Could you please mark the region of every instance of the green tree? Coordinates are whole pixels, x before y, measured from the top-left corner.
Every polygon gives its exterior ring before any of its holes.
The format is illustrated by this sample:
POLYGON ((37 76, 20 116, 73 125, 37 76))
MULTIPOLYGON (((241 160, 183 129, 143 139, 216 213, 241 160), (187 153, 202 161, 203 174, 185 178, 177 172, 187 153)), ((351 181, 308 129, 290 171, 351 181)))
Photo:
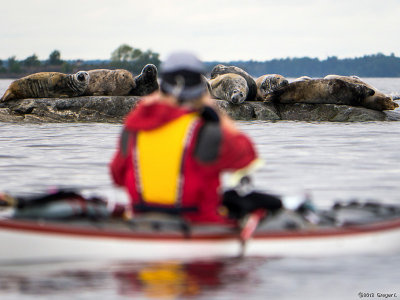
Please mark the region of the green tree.
POLYGON ((38 58, 36 54, 34 54, 28 57, 22 62, 24 66, 29 67, 35 67, 40 66, 40 60, 39 62, 38 58))
POLYGON ((142 54, 140 58, 142 62, 146 64, 150 63, 154 64, 158 66, 160 63, 161 62, 159 58, 159 54, 157 53, 152 52, 151 50, 148 50, 143 53, 142 54))
POLYGON ((144 52, 139 49, 126 44, 123 44, 113 51, 111 55, 111 66, 115 68, 123 68, 128 70, 136 74, 140 73, 144 65, 151 63, 158 67, 160 63, 159 54, 155 53, 150 50, 144 52))
POLYGON ((131 61, 133 54, 133 53, 135 50, 134 48, 126 44, 120 45, 117 49, 112 52, 111 57, 111 61, 114 63, 128 62, 131 61))
POLYGON ((48 64, 51 65, 60 65, 64 62, 61 59, 61 55, 60 51, 56 50, 55 50, 49 55, 48 64))
POLYGON ((6 72, 6 68, 4 66, 3 60, 0 59, 0 73, 5 73, 6 72))
POLYGON ((23 70, 21 68, 21 64, 20 62, 16 60, 16 56, 13 56, 8 59, 8 71, 11 73, 19 73, 23 70))

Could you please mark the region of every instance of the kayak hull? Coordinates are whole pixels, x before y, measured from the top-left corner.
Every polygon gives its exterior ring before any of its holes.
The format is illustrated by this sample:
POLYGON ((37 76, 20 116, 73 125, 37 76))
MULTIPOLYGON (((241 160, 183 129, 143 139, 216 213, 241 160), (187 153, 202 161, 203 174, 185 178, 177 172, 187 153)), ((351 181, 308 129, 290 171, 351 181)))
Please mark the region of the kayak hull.
POLYGON ((107 229, 96 226, 71 226, 61 223, 44 223, 33 221, 23 221, 11 219, 0 220, 0 261, 31 260, 67 260, 82 259, 143 260, 188 259, 226 257, 232 257, 242 255, 268 257, 314 257, 342 255, 381 254, 400 253, 400 218, 378 222, 370 224, 341 227, 306 229, 308 230, 267 231, 255 232, 253 237, 243 244, 240 239, 237 231, 229 230, 222 232, 192 233, 189 237, 180 232, 170 233, 144 233, 126 230, 107 229))

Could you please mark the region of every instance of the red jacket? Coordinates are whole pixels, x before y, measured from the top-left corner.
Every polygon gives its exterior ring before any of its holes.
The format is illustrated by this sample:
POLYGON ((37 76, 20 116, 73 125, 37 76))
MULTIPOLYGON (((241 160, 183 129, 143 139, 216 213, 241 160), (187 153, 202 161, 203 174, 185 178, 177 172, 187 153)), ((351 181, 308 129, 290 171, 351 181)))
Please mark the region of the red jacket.
MULTIPOLYGON (((182 189, 182 207, 196 207, 198 212, 187 212, 183 215, 189 220, 195 222, 223 222, 227 220, 218 213, 218 209, 221 203, 220 176, 222 171, 238 169, 245 167, 257 157, 254 148, 248 137, 243 134, 222 129, 222 137, 217 157, 214 161, 205 163, 199 160, 194 154, 195 149, 200 130, 204 124, 203 119, 195 125, 192 137, 187 149, 187 153, 184 157, 184 168, 183 172, 184 182, 182 189)), ((172 106, 158 101, 150 103, 139 103, 135 109, 127 116, 124 126, 124 130, 133 136, 135 132, 146 131, 158 128, 182 116, 191 112, 185 108, 172 106)), ((111 174, 115 184, 126 188, 134 205, 140 203, 140 197, 135 184, 136 180, 133 153, 134 143, 132 138, 126 143, 128 151, 121 149, 121 143, 110 165, 111 174)))

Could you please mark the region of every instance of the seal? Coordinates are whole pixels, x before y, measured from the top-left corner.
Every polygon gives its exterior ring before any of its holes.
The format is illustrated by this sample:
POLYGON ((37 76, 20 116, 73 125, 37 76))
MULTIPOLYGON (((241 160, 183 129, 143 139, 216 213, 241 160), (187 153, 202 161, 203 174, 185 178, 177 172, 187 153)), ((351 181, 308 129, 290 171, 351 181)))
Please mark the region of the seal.
POLYGON ((220 64, 218 64, 212 69, 211 74, 211 79, 215 78, 219 75, 230 73, 237 74, 241 76, 246 80, 248 87, 248 91, 246 99, 246 101, 253 101, 256 99, 257 93, 257 86, 255 81, 247 72, 240 68, 235 66, 227 66, 220 64))
POLYGON ((299 77, 293 80, 293 82, 296 81, 302 81, 313 80, 311 77, 307 76, 302 76, 300 77, 299 77))
POLYGON ((288 83, 290 84, 274 91, 267 95, 265 101, 271 101, 277 103, 300 103, 323 104, 332 104, 356 106, 360 106, 379 111, 386 110, 391 110, 395 109, 397 104, 390 100, 378 98, 376 99, 372 97, 375 93, 375 91, 365 85, 352 83, 339 79, 314 79, 316 80, 299 81, 288 83))
POLYGON ((157 67, 153 64, 148 64, 143 67, 141 74, 140 74, 135 77, 134 78, 135 86, 129 93, 129 95, 138 96, 144 96, 149 94, 159 89, 158 79, 157 81, 158 74, 157 67))
POLYGON ((285 86, 289 84, 288 80, 283 76, 278 74, 267 74, 257 78, 255 81, 257 86, 257 100, 263 100, 267 94, 280 87, 285 86))
POLYGON ((333 74, 325 76, 325 79, 339 79, 353 84, 357 84, 368 87, 376 92, 372 95, 368 97, 369 98, 364 101, 372 103, 374 102, 377 103, 386 103, 384 104, 387 108, 388 106, 387 110, 392 110, 398 107, 397 103, 392 100, 394 100, 392 96, 387 95, 383 93, 373 86, 363 81, 357 76, 354 75, 350 76, 334 75, 333 74))
POLYGON ((129 71, 122 69, 111 70, 107 69, 97 69, 88 71, 90 77, 88 86, 83 95, 90 96, 122 96, 129 95, 130 91, 136 86, 133 75, 129 71))
POLYGON ((214 79, 210 79, 209 83, 211 88, 211 96, 215 98, 228 101, 234 104, 241 104, 247 99, 249 90, 247 83, 244 77, 238 74, 230 73, 225 74, 217 75, 214 79))
POLYGON ((27 98, 50 98, 71 97, 82 96, 87 87, 90 75, 84 71, 80 71, 74 74, 67 74, 56 72, 45 72, 35 73, 19 79, 12 82, 0 100, 1 102, 27 98))

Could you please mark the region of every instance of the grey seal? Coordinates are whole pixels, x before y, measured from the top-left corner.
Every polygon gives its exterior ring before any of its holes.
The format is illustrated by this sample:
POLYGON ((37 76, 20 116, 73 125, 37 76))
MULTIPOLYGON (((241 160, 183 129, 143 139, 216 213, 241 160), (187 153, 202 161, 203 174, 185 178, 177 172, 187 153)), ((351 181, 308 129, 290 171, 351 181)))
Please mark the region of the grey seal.
POLYGON ((56 72, 43 72, 32 74, 14 81, 10 85, 0 100, 1 102, 12 100, 30 98, 51 98, 70 97, 81 96, 88 86, 90 75, 84 71, 80 71, 74 74, 67 74, 56 72))
POLYGON ((240 68, 235 66, 227 66, 220 64, 218 64, 212 69, 211 74, 211 79, 213 79, 219 75, 231 73, 240 75, 241 76, 246 80, 248 87, 248 92, 246 96, 246 101, 253 101, 256 99, 257 93, 257 86, 255 81, 247 72, 240 68))
POLYGON ((257 100, 263 100, 266 96, 269 93, 279 88, 289 84, 288 80, 283 76, 278 74, 267 74, 259 77, 255 80, 257 87, 257 100))

